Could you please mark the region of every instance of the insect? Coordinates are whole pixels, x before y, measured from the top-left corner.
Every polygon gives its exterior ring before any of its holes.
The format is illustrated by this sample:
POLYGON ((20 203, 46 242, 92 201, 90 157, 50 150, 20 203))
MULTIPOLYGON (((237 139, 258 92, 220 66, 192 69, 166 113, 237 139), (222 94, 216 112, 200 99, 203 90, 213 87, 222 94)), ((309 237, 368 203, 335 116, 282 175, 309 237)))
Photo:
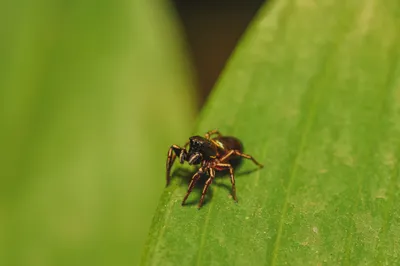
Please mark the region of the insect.
POLYGON ((199 203, 197 208, 201 208, 207 191, 215 177, 215 171, 229 170, 231 180, 233 200, 237 201, 234 172, 233 167, 231 164, 232 160, 241 157, 252 160, 252 162, 261 168, 264 166, 257 162, 252 156, 242 153, 243 147, 241 143, 237 138, 230 136, 224 136, 217 130, 213 130, 206 133, 205 137, 197 136, 190 137, 188 142, 182 147, 173 144, 169 149, 166 164, 166 182, 168 187, 170 180, 170 174, 171 168, 177 156, 181 165, 186 161, 191 165, 196 165, 200 164, 200 167, 190 180, 187 192, 182 202, 182 207, 184 204, 199 178, 204 174, 208 174, 209 177, 205 183, 199 203), (186 149, 189 145, 189 150, 186 149))

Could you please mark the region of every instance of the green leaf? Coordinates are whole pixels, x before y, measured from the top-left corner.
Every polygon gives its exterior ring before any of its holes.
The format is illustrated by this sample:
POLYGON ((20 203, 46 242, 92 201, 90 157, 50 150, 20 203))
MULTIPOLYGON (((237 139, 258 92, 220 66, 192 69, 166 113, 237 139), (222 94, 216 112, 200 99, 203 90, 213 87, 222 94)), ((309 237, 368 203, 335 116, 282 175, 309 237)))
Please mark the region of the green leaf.
POLYGON ((0 46, 0 172, 0 265, 137 265, 158 200, 164 186, 164 166, 165 152, 159 152, 171 143, 187 136, 195 113, 190 82, 190 74, 183 61, 179 35, 175 28, 170 8, 162 1, 75 1, 39 0, 35 1, 16 1, 3 5, 0 27, 3 36, 0 46))
POLYGON ((143 265, 350 265, 395 265, 400 263, 400 179, 399 174, 400 152, 400 5, 397 0, 333 1, 286 0, 268 3, 259 13, 228 65, 201 116, 196 133, 203 134, 208 130, 218 128, 222 133, 239 137, 244 143, 246 152, 265 164, 265 169, 245 174, 256 167, 248 160, 237 170, 236 185, 239 202, 235 204, 230 195, 231 187, 229 177, 215 179, 209 190, 205 205, 197 211, 201 188, 194 191, 183 208, 180 203, 185 194, 189 178, 173 177, 174 182, 163 193, 150 233, 142 261, 143 265))

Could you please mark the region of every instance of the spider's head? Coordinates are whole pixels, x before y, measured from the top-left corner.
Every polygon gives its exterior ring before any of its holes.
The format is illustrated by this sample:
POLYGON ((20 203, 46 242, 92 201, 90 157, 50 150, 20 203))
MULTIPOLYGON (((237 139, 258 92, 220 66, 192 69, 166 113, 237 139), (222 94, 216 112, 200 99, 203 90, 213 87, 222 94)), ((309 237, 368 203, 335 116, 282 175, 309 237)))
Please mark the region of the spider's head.
POLYGON ((187 159, 188 163, 192 165, 201 163, 202 160, 208 160, 210 157, 215 155, 215 150, 212 143, 208 140, 200 136, 194 136, 190 138, 190 145, 187 159))
POLYGON ((188 151, 184 148, 177 147, 173 147, 175 153, 179 159, 179 161, 182 165, 186 160, 190 165, 193 165, 200 164, 203 159, 203 155, 201 151, 201 143, 196 140, 190 140, 190 144, 189 151, 188 151))

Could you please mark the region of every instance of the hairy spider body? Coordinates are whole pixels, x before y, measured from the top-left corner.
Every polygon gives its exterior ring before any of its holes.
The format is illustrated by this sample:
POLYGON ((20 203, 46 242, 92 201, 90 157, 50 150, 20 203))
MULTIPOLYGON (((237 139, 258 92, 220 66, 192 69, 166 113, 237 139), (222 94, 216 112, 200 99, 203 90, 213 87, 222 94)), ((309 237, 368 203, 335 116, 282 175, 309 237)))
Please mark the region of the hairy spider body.
POLYGON ((242 153, 243 149, 243 146, 237 138, 229 136, 223 136, 218 130, 213 130, 206 133, 205 137, 197 136, 192 136, 183 148, 176 145, 172 145, 169 150, 166 165, 166 180, 168 186, 170 179, 170 170, 177 156, 182 165, 186 160, 191 165, 196 165, 200 164, 200 168, 198 170, 193 176, 189 185, 188 190, 182 202, 183 205, 191 192, 195 184, 202 174, 208 174, 209 176, 203 189, 198 208, 202 206, 208 188, 214 179, 215 177, 215 170, 219 171, 228 170, 231 178, 233 199, 237 202, 234 173, 233 166, 231 165, 231 161, 236 158, 241 157, 251 160, 262 169, 263 165, 257 162, 252 156, 242 153), (189 151, 185 150, 189 144, 189 151), (216 134, 216 137, 210 137, 216 134))

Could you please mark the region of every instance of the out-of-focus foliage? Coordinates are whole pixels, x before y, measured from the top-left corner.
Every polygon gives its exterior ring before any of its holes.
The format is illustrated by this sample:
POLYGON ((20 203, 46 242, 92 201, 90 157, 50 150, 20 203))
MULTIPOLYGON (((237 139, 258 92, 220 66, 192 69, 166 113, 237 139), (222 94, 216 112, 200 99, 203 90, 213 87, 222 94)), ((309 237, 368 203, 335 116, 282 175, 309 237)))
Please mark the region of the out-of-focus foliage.
POLYGON ((235 204, 230 196, 231 187, 229 177, 215 179, 208 192, 205 204, 199 212, 196 207, 201 193, 200 185, 189 197, 187 206, 181 208, 180 203, 186 192, 188 181, 175 176, 171 185, 164 191, 143 258, 144 265, 400 265, 400 66, 400 4, 399 0, 337 1, 281 0, 271 2, 260 13, 230 62, 215 91, 202 111, 197 133, 202 134, 211 128, 218 127, 223 133, 235 135, 243 140, 246 151, 266 165, 264 169, 247 174, 239 174, 255 168, 248 160, 237 172, 236 185, 239 203, 235 204))
POLYGON ((164 169, 166 152, 170 144, 187 138, 194 115, 190 77, 185 65, 176 25, 171 19, 171 9, 162 1, 83 1, 40 0, 36 1, 7 1, 1 4, 0 29, 0 147, 1 151, 0 210, 0 265, 136 265, 160 193, 165 184, 164 169))

